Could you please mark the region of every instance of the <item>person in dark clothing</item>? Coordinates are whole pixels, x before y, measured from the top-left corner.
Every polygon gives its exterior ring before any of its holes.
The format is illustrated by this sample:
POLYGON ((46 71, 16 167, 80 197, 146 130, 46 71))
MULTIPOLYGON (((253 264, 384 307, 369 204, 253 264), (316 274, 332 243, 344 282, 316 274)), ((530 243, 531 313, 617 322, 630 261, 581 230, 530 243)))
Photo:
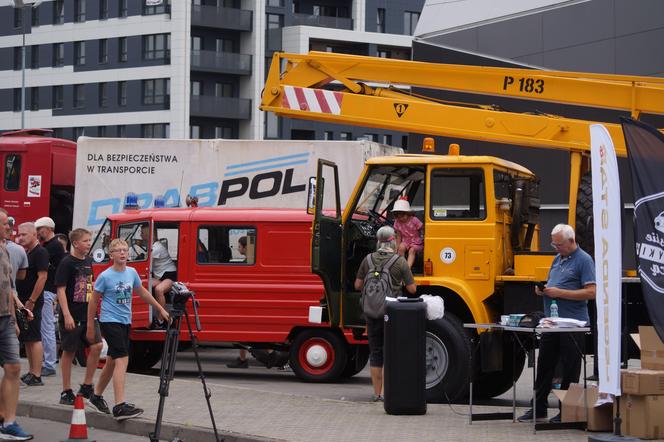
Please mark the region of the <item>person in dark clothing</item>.
POLYGON ((20 301, 33 313, 34 319, 29 322, 28 330, 21 330, 19 340, 25 344, 29 365, 29 372, 21 377, 21 381, 28 386, 34 386, 43 385, 41 377, 41 370, 43 355, 43 349, 41 339, 41 314, 43 303, 43 292, 47 278, 49 263, 49 256, 47 250, 40 245, 37 237, 37 233, 34 223, 28 222, 20 225, 18 229, 18 243, 25 248, 28 256, 28 267, 25 279, 17 282, 17 290, 20 301))

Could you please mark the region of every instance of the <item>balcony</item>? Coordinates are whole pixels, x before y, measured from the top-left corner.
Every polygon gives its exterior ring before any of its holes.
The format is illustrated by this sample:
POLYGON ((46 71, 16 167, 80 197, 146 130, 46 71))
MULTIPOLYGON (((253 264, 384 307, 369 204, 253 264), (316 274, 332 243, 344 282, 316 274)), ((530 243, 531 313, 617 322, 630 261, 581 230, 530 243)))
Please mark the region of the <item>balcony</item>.
POLYGON ((333 28, 337 29, 352 30, 353 28, 353 20, 350 18, 303 14, 294 14, 292 22, 292 25, 296 26, 298 25, 311 26, 333 28))
POLYGON ((212 28, 234 30, 252 32, 252 11, 240 9, 222 7, 206 6, 192 6, 192 25, 212 28))
POLYGON ((214 73, 243 75, 251 75, 252 71, 252 56, 250 55, 227 52, 220 52, 200 50, 196 51, 191 51, 191 68, 194 70, 214 73))
POLYGON ((251 115, 251 100, 242 98, 206 96, 192 96, 190 102, 190 115, 193 117, 200 117, 219 118, 243 120, 250 119, 251 115))

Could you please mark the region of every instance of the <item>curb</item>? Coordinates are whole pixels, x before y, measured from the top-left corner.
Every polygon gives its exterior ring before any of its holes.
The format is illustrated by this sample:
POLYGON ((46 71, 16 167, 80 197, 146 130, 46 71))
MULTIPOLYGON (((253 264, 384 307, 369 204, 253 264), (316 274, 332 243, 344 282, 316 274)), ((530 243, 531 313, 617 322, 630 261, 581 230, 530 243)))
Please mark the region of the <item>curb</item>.
MULTIPOLYGON (((86 422, 89 427, 110 431, 147 437, 154 429, 154 422, 143 418, 130 419, 119 422, 109 416, 89 411, 86 415, 86 422)), ((61 406, 47 405, 31 402, 20 402, 17 408, 17 415, 66 423, 71 423, 72 410, 61 406)), ((171 440, 178 438, 185 442, 194 441, 214 441, 214 433, 212 429, 202 427, 178 425, 171 423, 163 422, 161 427, 160 440, 171 440)), ((282 440, 218 430, 218 434, 221 440, 228 442, 270 442, 282 440)))

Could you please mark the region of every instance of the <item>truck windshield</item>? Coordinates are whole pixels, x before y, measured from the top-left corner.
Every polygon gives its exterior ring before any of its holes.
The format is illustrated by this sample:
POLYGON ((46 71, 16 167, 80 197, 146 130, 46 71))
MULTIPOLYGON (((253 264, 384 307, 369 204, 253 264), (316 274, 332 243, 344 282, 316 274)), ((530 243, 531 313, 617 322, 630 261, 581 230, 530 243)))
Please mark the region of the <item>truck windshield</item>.
POLYGON ((410 201, 419 188, 424 179, 424 168, 420 167, 394 166, 383 166, 370 169, 370 172, 356 206, 354 213, 360 215, 377 215, 387 217, 388 211, 399 197, 408 196, 410 201))
POLYGON ((90 250, 90 255, 94 261, 94 262, 99 263, 106 262, 109 258, 108 251, 108 247, 111 241, 111 221, 107 218, 98 233, 96 237, 90 250))

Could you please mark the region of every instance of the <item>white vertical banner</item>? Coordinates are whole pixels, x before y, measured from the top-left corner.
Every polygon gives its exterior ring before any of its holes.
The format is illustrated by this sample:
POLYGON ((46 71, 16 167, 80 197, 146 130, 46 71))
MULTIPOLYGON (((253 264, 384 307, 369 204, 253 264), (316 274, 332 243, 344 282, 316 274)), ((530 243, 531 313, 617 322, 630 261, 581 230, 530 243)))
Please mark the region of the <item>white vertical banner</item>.
POLYGON ((609 133, 603 125, 595 124, 590 126, 594 233, 596 281, 597 329, 597 352, 599 375, 599 392, 620 396, 621 320, 621 287, 622 263, 621 219, 619 174, 614 146, 609 133))

